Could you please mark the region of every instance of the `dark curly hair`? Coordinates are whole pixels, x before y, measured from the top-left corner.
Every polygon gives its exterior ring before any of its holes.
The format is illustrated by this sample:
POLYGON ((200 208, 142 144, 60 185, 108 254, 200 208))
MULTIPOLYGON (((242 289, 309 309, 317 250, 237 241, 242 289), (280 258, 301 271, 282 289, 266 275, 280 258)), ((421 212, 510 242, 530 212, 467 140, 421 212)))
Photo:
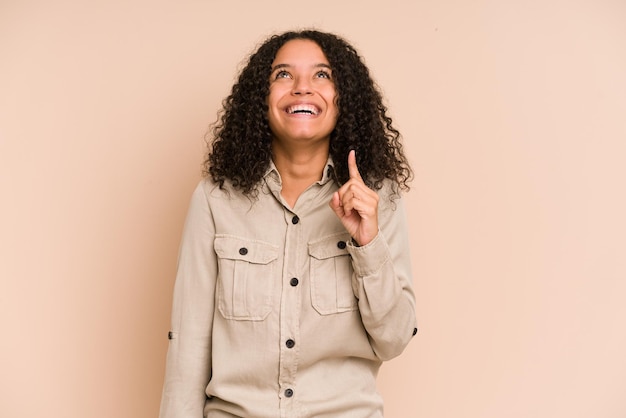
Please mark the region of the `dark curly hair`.
POLYGON ((268 38, 249 58, 230 94, 223 102, 223 107, 212 130, 213 137, 204 165, 204 176, 210 176, 222 188, 226 180, 247 196, 254 196, 271 159, 271 132, 268 121, 268 106, 265 101, 269 93, 271 66, 277 52, 286 42, 296 39, 312 40, 319 45, 331 65, 337 96, 338 117, 336 125, 330 136, 329 151, 335 165, 335 180, 342 185, 349 179, 347 155, 351 149, 356 150, 359 170, 366 184, 377 191, 386 179, 392 179, 395 193, 399 189, 408 190, 413 173, 403 152, 399 131, 394 128, 379 90, 370 76, 369 71, 354 48, 343 39, 333 34, 310 30, 288 32, 268 38))

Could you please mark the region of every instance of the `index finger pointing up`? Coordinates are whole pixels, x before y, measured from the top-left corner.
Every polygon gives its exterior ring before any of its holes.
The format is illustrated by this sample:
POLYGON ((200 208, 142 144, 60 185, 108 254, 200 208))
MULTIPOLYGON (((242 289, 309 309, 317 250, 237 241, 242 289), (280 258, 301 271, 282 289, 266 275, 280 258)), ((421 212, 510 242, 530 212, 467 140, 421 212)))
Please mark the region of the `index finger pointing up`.
POLYGON ((356 159, 355 150, 351 150, 349 153, 348 158, 348 163, 349 175, 351 179, 355 179, 363 181, 362 180, 362 178, 360 174, 357 166, 356 159))

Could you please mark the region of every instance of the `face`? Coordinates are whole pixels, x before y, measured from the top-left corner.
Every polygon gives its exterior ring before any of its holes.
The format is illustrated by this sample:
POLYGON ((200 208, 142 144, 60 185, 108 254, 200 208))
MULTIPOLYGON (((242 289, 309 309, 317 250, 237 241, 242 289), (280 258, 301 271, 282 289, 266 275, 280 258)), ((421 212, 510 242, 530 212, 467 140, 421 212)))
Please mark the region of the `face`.
POLYGON ((322 50, 314 41, 298 39, 286 42, 278 51, 272 65, 270 80, 269 94, 267 100, 269 108, 268 119, 274 142, 278 141, 286 145, 292 143, 328 143, 331 133, 335 126, 338 114, 338 110, 335 101, 337 95, 333 79, 332 70, 322 50))

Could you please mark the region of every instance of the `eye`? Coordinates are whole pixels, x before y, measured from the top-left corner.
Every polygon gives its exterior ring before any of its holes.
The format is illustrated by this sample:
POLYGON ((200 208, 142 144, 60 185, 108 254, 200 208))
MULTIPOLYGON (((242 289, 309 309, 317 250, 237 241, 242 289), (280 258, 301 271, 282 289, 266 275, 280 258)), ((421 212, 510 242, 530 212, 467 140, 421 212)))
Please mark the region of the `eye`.
POLYGON ((325 70, 319 70, 315 75, 316 78, 322 78, 331 79, 331 76, 329 72, 325 70))
POLYGON ((281 70, 276 72, 275 79, 288 78, 292 77, 291 76, 290 73, 284 70, 281 70))

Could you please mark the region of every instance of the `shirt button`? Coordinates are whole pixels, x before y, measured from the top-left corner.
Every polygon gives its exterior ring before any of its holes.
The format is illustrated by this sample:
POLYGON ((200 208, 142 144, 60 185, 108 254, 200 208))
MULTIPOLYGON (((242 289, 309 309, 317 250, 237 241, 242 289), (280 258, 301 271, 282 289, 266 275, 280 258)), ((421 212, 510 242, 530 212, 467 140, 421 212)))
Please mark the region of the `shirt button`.
POLYGON ((346 242, 344 241, 340 241, 337 243, 337 247, 340 249, 345 249, 346 247, 346 242))
POLYGON ((239 249, 239 254, 242 255, 246 255, 248 253, 248 249, 244 247, 243 247, 239 249))
POLYGON ((168 332, 168 340, 172 340, 173 338, 173 332, 169 331, 171 332, 168 332))
POLYGON ((294 393, 292 389, 286 389, 284 393, 287 398, 292 397, 294 393))
POLYGON ((295 341, 292 339, 288 339, 286 342, 286 344, 287 348, 291 349, 292 348, 295 346, 295 341))
POLYGON ((292 222, 294 225, 299 223, 299 218, 297 215, 292 218, 292 222))
POLYGON ((299 281, 297 278, 292 278, 290 281, 290 285, 295 287, 296 286, 298 285, 299 281))
POLYGON ((417 334, 418 330, 417 328, 414 328, 413 332, 413 336, 415 336, 417 334))

